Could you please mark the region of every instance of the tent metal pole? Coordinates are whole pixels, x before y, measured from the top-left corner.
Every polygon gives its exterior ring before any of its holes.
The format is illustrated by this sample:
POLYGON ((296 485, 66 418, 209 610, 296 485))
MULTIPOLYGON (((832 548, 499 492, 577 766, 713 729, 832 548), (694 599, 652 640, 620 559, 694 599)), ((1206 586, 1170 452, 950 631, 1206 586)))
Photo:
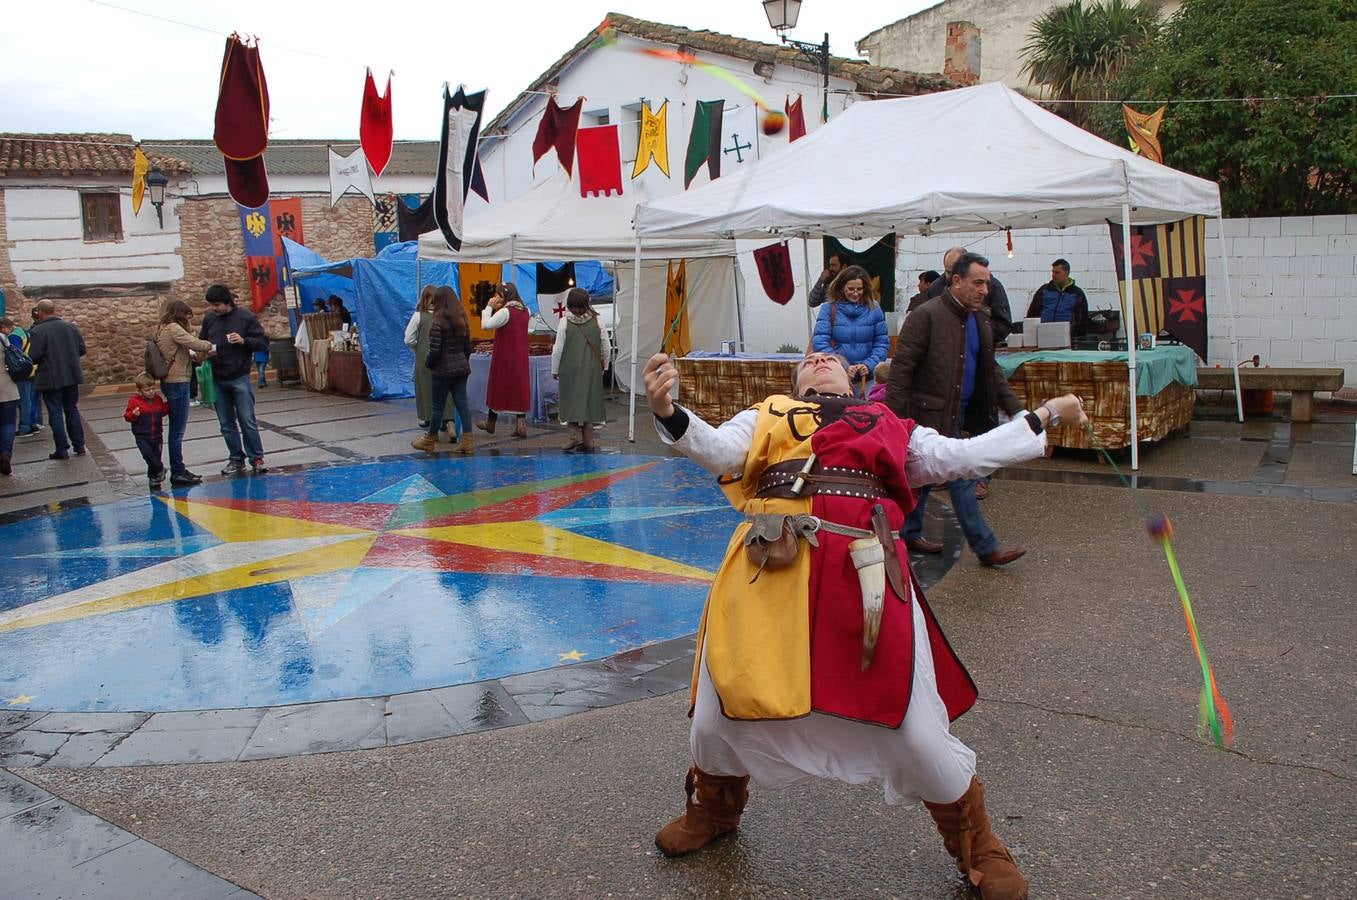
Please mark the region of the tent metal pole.
POLYGON ((814 332, 814 319, 810 304, 811 280, 808 257, 808 241, 803 233, 801 240, 803 248, 803 266, 805 282, 807 325, 808 329, 807 333, 806 350, 809 351, 814 332))
POLYGON ((631 350, 632 356, 628 388, 629 394, 628 442, 635 443, 636 392, 635 388, 637 372, 639 325, 639 302, 641 275, 641 263, 642 241, 638 232, 635 242, 633 271, 634 279, 632 297, 631 350))
POLYGON ((1234 327, 1235 313, 1230 286, 1228 263, 1223 224, 1223 215, 1217 215, 1218 243, 1220 250, 1222 269, 1222 275, 1229 318, 1229 335, 1231 345, 1238 421, 1242 423, 1244 419, 1240 378, 1240 366, 1237 340, 1234 327))
POLYGON ((1123 259, 1125 294, 1125 311, 1127 322, 1129 404, 1131 434, 1131 469, 1135 472, 1138 468, 1138 435, 1137 384, 1137 339, 1133 293, 1130 224, 1130 213, 1129 204, 1124 203, 1122 207, 1123 259))
POLYGON ((737 331, 740 351, 745 352, 745 335, 743 311, 743 302, 746 294, 742 289, 742 280, 738 260, 738 255, 732 255, 732 266, 734 279, 735 299, 735 306, 737 318, 737 331))

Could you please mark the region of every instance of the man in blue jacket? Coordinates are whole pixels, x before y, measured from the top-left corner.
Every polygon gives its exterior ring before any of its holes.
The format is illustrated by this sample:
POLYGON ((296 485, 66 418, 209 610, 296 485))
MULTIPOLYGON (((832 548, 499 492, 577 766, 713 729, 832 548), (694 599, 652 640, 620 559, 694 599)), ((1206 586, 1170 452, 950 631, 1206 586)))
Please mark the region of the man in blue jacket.
POLYGON ((254 352, 268 349, 268 339, 255 315, 248 310, 238 307, 230 290, 223 284, 213 284, 204 295, 209 308, 201 327, 199 337, 214 344, 215 352, 210 361, 217 394, 216 409, 222 435, 230 458, 221 472, 224 476, 244 474, 247 457, 254 475, 268 471, 264 464, 262 444, 255 416, 251 376, 254 352))
POLYGON ((1027 312, 1029 318, 1040 318, 1042 322, 1070 322, 1072 337, 1082 336, 1086 332, 1089 313, 1086 295, 1070 276, 1070 263, 1062 258, 1052 262, 1052 280, 1036 291, 1027 312))

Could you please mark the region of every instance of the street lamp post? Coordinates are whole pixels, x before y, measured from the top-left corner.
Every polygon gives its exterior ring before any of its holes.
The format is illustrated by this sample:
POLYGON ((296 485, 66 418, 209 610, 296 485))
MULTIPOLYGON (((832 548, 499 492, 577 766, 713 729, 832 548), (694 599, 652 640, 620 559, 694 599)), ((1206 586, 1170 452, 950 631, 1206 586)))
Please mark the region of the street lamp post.
POLYGON ((150 171, 145 177, 145 184, 147 188, 150 202, 156 211, 159 227, 163 229, 163 206, 165 199, 165 190, 169 179, 158 167, 150 171))
POLYGON ((778 34, 783 43, 795 49, 808 59, 818 65, 822 76, 822 102, 821 121, 826 122, 828 117, 827 100, 829 81, 829 34, 825 33, 823 42, 819 45, 787 38, 785 32, 795 27, 798 19, 802 0, 761 0, 770 25, 778 34))

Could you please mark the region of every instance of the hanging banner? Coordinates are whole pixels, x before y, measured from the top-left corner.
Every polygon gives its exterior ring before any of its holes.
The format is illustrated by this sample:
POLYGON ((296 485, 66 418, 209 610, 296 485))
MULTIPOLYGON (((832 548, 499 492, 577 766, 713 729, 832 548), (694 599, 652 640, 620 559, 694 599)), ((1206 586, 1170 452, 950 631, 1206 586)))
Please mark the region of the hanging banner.
POLYGON ((784 305, 793 297, 795 285, 788 242, 784 241, 755 250, 753 255, 759 272, 761 285, 769 298, 780 305, 784 305))
POLYGON ((379 252, 386 246, 397 241, 397 207, 401 204, 398 195, 391 193, 377 194, 373 210, 373 238, 375 251, 379 252))
POLYGON ((831 237, 824 237, 823 242, 824 257, 827 261, 831 254, 840 253, 846 258, 846 265, 858 265, 865 269, 871 278, 873 289, 884 312, 892 312, 895 308, 895 283, 896 235, 892 232, 865 250, 855 251, 831 237))
POLYGON ((647 168, 652 158, 666 178, 670 177, 667 148, 667 112, 668 100, 661 105, 659 112, 651 112, 649 105, 643 102, 641 106, 636 157, 631 178, 635 179, 647 168))
MULTIPOLYGON (((1207 354, 1207 324, 1205 264, 1205 217, 1195 216, 1176 222, 1154 225, 1133 226, 1130 230, 1135 334, 1128 334, 1128 341, 1142 333, 1159 334, 1163 332, 1193 349, 1203 361, 1207 354)), ((1108 222, 1123 314, 1125 318, 1124 250, 1122 224, 1108 222)))
POLYGON ((665 333, 662 337, 660 351, 668 354, 672 357, 684 357, 692 350, 687 311, 686 260, 679 260, 677 269, 671 260, 668 265, 665 311, 665 333))
POLYGON ((481 328, 481 313, 490 300, 502 277, 502 266, 498 264, 471 263, 463 262, 458 264, 459 288, 458 292, 467 315, 470 328, 471 340, 483 340, 492 339, 495 333, 481 328))
POLYGON ((384 95, 378 95, 371 68, 367 69, 360 119, 360 144, 375 176, 380 177, 388 164, 392 153, 394 132, 391 93, 391 73, 389 73, 384 95))
POLYGON ((250 285, 252 310, 257 314, 278 294, 280 289, 277 272, 277 264, 274 256, 246 256, 246 269, 250 285))
POLYGON ((1122 109, 1124 122, 1127 129, 1132 150, 1157 163, 1163 163, 1163 151, 1158 134, 1167 106, 1162 106, 1152 113, 1144 114, 1138 112, 1124 103, 1122 109))
POLYGON ((223 158, 228 193, 239 205, 257 209, 267 201, 269 192, 267 172, 263 156, 268 139, 269 101, 267 86, 257 44, 249 47, 234 34, 227 38, 221 70, 214 128, 214 143, 223 158))
POLYGON ((686 190, 703 164, 707 165, 710 179, 714 180, 720 176, 721 166, 720 140, 723 134, 722 127, 724 100, 710 101, 697 101, 685 159, 685 175, 684 186, 686 190))
POLYGON ((478 167, 477 154, 481 120, 486 94, 484 90, 469 95, 461 85, 453 95, 445 83, 444 90, 444 113, 440 130, 439 158, 434 189, 434 217, 450 250, 460 250, 466 198, 478 167))
POLYGON ((248 208, 237 205, 237 209, 240 222, 244 253, 246 257, 274 256, 281 243, 276 239, 272 224, 270 204, 267 203, 258 208, 248 208))
POLYGON ((274 255, 282 255, 284 251, 281 240, 285 237, 299 244, 305 244, 300 197, 271 199, 268 205, 273 231, 274 255))
POLYGON ((344 194, 351 190, 356 191, 375 203, 374 194, 367 162, 363 151, 360 146, 347 156, 341 156, 331 148, 328 148, 330 180, 330 200, 332 208, 344 194))
POLYGON ((575 286, 575 267, 573 262, 567 262, 554 269, 547 264, 539 263, 535 265, 535 292, 538 314, 548 327, 555 330, 560 318, 566 314, 565 303, 569 290, 575 286))
POLYGON ((403 242, 417 240, 420 235, 438 229, 433 214, 433 196, 431 192, 427 197, 421 199, 418 194, 402 194, 402 202, 396 205, 398 239, 403 242))
POLYGON ((725 109, 722 119, 722 125, 720 174, 727 175, 753 163, 758 160, 759 142, 758 108, 753 105, 725 109))
POLYGON ((597 196, 611 196, 614 192, 620 196, 623 192, 620 149, 617 124, 578 129, 577 134, 577 152, 579 164, 580 193, 582 197, 597 196))
POLYGON ((131 203, 134 216, 139 214, 145 191, 145 177, 149 170, 149 161, 138 145, 134 150, 133 176, 132 185, 131 203))
POLYGON ((575 154, 576 135, 584 101, 582 96, 569 108, 561 108, 554 97, 549 97, 532 144, 534 169, 537 161, 550 149, 556 149, 558 160, 568 176, 572 174, 573 161, 575 154))
POLYGON ((784 107, 788 123, 789 143, 807 135, 803 112, 803 97, 799 93, 797 99, 792 101, 787 97, 784 107))

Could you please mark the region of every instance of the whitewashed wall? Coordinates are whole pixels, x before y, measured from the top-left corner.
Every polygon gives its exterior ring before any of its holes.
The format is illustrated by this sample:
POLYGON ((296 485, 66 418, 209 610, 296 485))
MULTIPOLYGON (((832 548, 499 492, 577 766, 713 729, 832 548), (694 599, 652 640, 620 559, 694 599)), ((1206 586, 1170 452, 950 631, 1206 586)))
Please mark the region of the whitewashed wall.
POLYGON ((171 204, 166 203, 164 228, 158 225, 154 207, 145 199, 139 217, 132 214, 130 187, 108 181, 91 180, 87 182, 36 182, 19 187, 8 185, 4 188, 6 225, 10 246, 8 251, 16 281, 21 286, 104 284, 132 284, 173 281, 183 276, 183 265, 179 253, 178 223, 171 204), (80 191, 120 192, 124 240, 87 242, 83 238, 80 191))
MULTIPOLYGON (((328 173, 311 175, 270 175, 270 196, 275 197, 288 197, 300 194, 328 194, 330 189, 328 173)), ((429 194, 433 181, 433 170, 436 166, 436 148, 430 159, 430 175, 385 175, 373 179, 374 193, 410 193, 429 194)), ((227 195, 225 175, 201 175, 180 184, 172 184, 166 196, 202 196, 227 195)), ((360 195, 352 191, 345 196, 353 197, 360 195)))
MULTIPOLYGON (((1235 326, 1241 360, 1257 354, 1265 366, 1344 367, 1347 386, 1357 386, 1357 215, 1223 220, 1235 326)), ((1074 278, 1087 294, 1091 309, 1118 307, 1113 260, 1107 226, 1086 226, 1056 231, 1043 229, 1014 232, 1014 259, 1007 259, 1003 234, 903 238, 897 260, 902 285, 912 284, 921 269, 940 269, 942 255, 949 246, 964 245, 991 258, 992 272, 1005 283, 1015 315, 1020 317, 1033 292, 1050 278, 1050 261, 1062 257, 1070 261, 1074 278)), ((1208 219, 1207 238, 1209 365, 1232 365, 1228 311, 1223 283, 1217 222, 1208 219)))

